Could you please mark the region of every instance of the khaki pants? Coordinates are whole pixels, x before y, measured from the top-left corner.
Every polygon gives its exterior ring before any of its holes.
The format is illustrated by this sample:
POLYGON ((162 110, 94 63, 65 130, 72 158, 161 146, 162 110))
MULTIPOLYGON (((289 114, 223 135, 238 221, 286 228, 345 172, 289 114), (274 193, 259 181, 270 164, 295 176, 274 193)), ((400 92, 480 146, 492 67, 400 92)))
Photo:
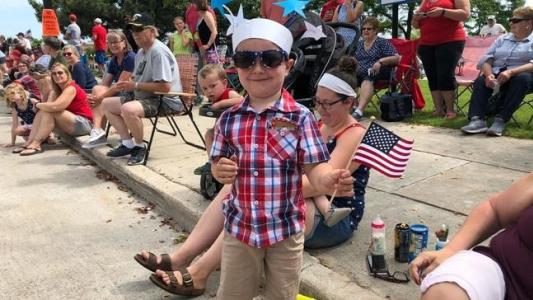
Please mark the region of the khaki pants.
POLYGON ((247 300, 257 296, 263 268, 265 273, 266 281, 263 293, 265 299, 270 300, 279 299, 294 300, 298 294, 299 286, 299 278, 303 257, 304 236, 303 231, 267 248, 255 248, 241 242, 225 232, 223 246, 220 285, 217 295, 217 299, 228 300, 240 299, 247 300))

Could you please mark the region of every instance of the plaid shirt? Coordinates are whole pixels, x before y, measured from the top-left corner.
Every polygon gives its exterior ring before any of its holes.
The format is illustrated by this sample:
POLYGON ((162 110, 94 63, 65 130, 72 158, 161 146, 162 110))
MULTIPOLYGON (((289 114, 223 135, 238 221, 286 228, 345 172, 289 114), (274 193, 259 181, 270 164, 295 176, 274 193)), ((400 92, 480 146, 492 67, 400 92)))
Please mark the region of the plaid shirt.
POLYGON ((225 229, 233 236, 242 242, 257 248, 267 247, 283 240, 303 230, 305 218, 305 203, 302 193, 302 181, 303 165, 317 163, 329 160, 329 153, 322 139, 314 117, 308 109, 296 103, 287 91, 283 91, 281 99, 261 113, 255 112, 249 104, 248 99, 224 112, 220 117, 215 126, 214 142, 211 151, 211 160, 221 157, 229 157, 234 153, 238 158, 238 173, 231 192, 225 199, 222 207, 225 217, 225 229))

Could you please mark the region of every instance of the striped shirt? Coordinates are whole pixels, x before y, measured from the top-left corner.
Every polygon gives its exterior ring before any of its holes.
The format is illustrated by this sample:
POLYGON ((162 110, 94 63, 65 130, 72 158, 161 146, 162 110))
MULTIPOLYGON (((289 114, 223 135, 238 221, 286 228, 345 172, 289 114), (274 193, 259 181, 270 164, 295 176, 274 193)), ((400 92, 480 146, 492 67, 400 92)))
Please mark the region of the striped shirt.
POLYGON ((321 137, 316 121, 308 109, 296 103, 287 91, 283 91, 280 100, 262 112, 256 112, 249 104, 249 99, 225 111, 220 117, 215 126, 214 142, 211 151, 211 160, 237 155, 238 173, 231 192, 224 201, 222 209, 225 216, 225 230, 235 238, 253 247, 263 248, 284 240, 293 235, 303 231, 305 218, 305 204, 302 193, 302 183, 303 165, 317 163, 329 160, 329 153, 321 137))

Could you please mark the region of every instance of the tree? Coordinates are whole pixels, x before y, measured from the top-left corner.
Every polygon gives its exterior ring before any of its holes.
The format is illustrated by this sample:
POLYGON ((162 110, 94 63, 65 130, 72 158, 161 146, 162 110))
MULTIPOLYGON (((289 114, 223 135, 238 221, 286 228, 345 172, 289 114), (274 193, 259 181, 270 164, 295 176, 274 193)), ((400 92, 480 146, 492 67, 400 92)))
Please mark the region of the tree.
MULTIPOLYGON (((79 24, 82 30, 82 34, 89 35, 92 27, 94 18, 100 17, 108 28, 124 28, 123 18, 141 12, 146 12, 152 15, 158 28, 163 32, 173 31, 173 17, 178 16, 183 16, 189 0, 49 0, 56 11, 61 29, 69 24, 68 14, 72 12, 77 15, 79 24)), ((524 5, 524 0, 471 0, 471 18, 464 24, 469 34, 478 34, 488 15, 496 15, 499 23, 506 24, 514 9, 524 5)), ((392 5, 380 5, 380 0, 363 0, 365 7, 365 15, 378 17, 386 31, 390 31, 392 23, 392 5)), ((412 11, 420 4, 420 0, 400 5, 399 16, 399 28, 400 36, 409 37, 411 33, 411 25, 412 11)), ((243 5, 245 18, 251 18, 259 16, 259 0, 234 0, 227 5, 235 14, 238 10, 239 4, 243 5)), ((42 5, 39 0, 27 0, 34 9, 38 20, 41 20, 42 5)), ((311 0, 306 9, 319 12, 325 0, 311 0)), ((217 10, 217 19, 220 32, 224 33, 229 23, 217 10)))

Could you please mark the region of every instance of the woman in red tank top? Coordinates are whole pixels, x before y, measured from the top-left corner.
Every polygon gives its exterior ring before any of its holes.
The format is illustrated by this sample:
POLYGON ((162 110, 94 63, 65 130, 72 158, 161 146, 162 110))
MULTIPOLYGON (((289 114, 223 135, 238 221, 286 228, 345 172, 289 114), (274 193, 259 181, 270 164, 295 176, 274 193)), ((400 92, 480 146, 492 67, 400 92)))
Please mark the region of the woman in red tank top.
POLYGON ((458 61, 462 54, 466 37, 466 34, 463 27, 463 22, 470 16, 470 4, 469 0, 423 0, 419 8, 415 11, 412 22, 412 26, 420 30, 420 41, 418 53, 423 63, 425 73, 427 77, 435 108, 433 115, 452 119, 456 117, 456 113, 454 107, 454 103, 456 83, 455 78, 455 69, 458 61))
POLYGON ((85 135, 89 133, 92 127, 92 120, 93 116, 88 102, 86 93, 72 80, 71 75, 66 66, 60 63, 57 63, 52 66, 51 72, 53 83, 53 91, 50 99, 56 99, 48 102, 42 102, 35 105, 37 112, 31 132, 27 142, 23 147, 25 148, 19 155, 26 156, 36 154, 42 152, 41 144, 56 127, 67 134, 75 136, 85 135))

